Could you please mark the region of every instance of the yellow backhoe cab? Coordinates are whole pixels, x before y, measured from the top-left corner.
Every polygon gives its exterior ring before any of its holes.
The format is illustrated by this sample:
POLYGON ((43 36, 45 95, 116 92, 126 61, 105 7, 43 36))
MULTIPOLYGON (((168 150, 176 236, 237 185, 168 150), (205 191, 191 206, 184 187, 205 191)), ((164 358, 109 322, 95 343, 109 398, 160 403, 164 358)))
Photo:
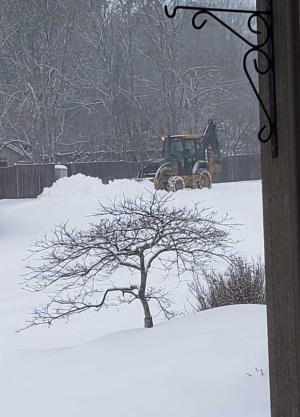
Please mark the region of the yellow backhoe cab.
POLYGON ((138 174, 138 178, 150 178, 154 183, 155 189, 159 190, 176 191, 185 188, 211 188, 212 184, 212 176, 220 172, 221 168, 219 147, 216 129, 216 126, 213 120, 209 120, 208 124, 203 134, 192 134, 168 136, 162 138, 163 144, 162 158, 158 160, 148 162, 138 174))

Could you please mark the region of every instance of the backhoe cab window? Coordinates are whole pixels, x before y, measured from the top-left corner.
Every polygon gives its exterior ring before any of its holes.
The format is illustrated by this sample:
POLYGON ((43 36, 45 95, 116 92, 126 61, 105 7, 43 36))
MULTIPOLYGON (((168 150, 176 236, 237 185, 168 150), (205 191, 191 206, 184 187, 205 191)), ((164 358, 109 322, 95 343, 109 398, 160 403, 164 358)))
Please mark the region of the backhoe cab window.
POLYGON ((195 142, 192 140, 184 140, 184 151, 185 155, 192 156, 194 156, 195 152, 195 142))
POLYGON ((164 142, 164 158, 169 159, 178 159, 182 158, 183 152, 183 148, 182 141, 180 140, 171 140, 164 142))

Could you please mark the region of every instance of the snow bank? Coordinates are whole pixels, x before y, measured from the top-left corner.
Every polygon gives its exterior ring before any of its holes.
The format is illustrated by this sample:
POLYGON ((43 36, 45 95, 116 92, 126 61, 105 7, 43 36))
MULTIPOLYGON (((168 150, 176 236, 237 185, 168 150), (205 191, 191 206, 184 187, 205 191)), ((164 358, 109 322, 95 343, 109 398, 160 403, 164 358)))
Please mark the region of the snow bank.
POLYGON ((184 319, 173 320, 149 330, 141 329, 113 334, 72 348, 11 352, 2 357, 0 382, 2 414, 6 417, 28 416, 33 417, 81 417, 87 415, 96 415, 107 417, 264 417, 270 416, 268 397, 268 375, 265 308, 257 306, 237 306, 206 311, 184 319))
POLYGON ((67 199, 71 197, 78 196, 88 196, 93 193, 100 188, 102 188, 102 181, 96 178, 91 177, 80 174, 76 175, 62 178, 57 181, 49 188, 45 188, 42 194, 37 199, 54 199, 52 198, 61 199, 59 198, 67 199))
MULTIPOLYGON (((77 196, 77 197, 92 198, 92 202, 95 198, 99 199, 106 197, 127 193, 131 194, 143 192, 145 188, 145 182, 141 182, 130 180, 123 180, 113 181, 108 185, 104 185, 100 179, 79 174, 73 176, 62 178, 57 181, 49 188, 45 188, 42 194, 37 198, 42 199, 51 199, 55 198, 57 199, 61 198, 66 199, 77 196)), ((149 189, 153 188, 150 181, 145 181, 149 189)))

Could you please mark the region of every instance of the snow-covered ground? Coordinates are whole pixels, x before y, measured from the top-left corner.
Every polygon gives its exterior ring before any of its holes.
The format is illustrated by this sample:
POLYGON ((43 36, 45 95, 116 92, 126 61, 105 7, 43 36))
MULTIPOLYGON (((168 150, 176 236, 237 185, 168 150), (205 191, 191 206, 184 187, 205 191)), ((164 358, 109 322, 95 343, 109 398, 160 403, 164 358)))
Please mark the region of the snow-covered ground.
MULTIPOLYGON (((51 328, 39 327, 14 335, 14 330, 22 326, 33 306, 38 303, 38 296, 21 290, 19 283, 24 269, 24 258, 31 243, 58 223, 68 219, 71 224, 84 227, 91 221, 88 215, 95 213, 98 202, 121 194, 134 195, 153 189, 151 183, 125 180, 117 181, 105 186, 99 180, 78 175, 67 179, 61 179, 37 199, 0 201, 0 259, 2 272, 0 278, 0 415, 6 417, 77 417, 89 414, 106 417, 248 417, 269 417, 267 349, 265 308, 261 306, 238 306, 216 309, 165 322, 158 315, 155 328, 150 330, 142 330, 142 316, 139 305, 122 306, 113 310, 104 310, 99 313, 89 312, 73 318, 68 324, 58 323, 51 328)), ((259 181, 216 185, 211 190, 185 190, 174 194, 174 203, 180 205, 201 201, 205 207, 211 207, 221 215, 228 213, 240 227, 233 232, 233 238, 239 241, 236 250, 249 257, 263 256, 261 185, 259 181)), ((188 306, 186 285, 174 281, 167 284, 173 293, 177 310, 185 310, 188 306)))

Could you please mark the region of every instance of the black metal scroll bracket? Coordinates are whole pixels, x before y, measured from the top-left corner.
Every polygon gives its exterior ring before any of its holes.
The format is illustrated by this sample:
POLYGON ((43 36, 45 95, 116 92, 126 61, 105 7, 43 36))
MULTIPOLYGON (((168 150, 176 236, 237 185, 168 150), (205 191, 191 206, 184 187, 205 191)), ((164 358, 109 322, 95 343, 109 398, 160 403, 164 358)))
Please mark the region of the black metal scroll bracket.
POLYGON ((200 30, 206 25, 208 19, 199 19, 204 16, 207 16, 218 22, 245 43, 249 48, 243 58, 243 68, 251 86, 264 114, 264 122, 258 133, 258 138, 261 143, 266 143, 271 141, 272 155, 274 158, 278 156, 277 133, 275 91, 275 75, 273 47, 272 15, 272 11, 242 10, 244 9, 229 9, 202 7, 184 6, 175 6, 171 12, 167 6, 165 6, 165 13, 168 18, 174 18, 179 10, 188 10, 193 12, 192 24, 195 29, 200 30), (257 43, 252 42, 225 22, 215 14, 219 12, 241 14, 248 16, 247 26, 250 34, 255 34, 257 38, 257 43), (269 103, 265 104, 262 98, 249 70, 249 57, 254 55, 253 60, 254 68, 257 74, 268 77, 269 103))

